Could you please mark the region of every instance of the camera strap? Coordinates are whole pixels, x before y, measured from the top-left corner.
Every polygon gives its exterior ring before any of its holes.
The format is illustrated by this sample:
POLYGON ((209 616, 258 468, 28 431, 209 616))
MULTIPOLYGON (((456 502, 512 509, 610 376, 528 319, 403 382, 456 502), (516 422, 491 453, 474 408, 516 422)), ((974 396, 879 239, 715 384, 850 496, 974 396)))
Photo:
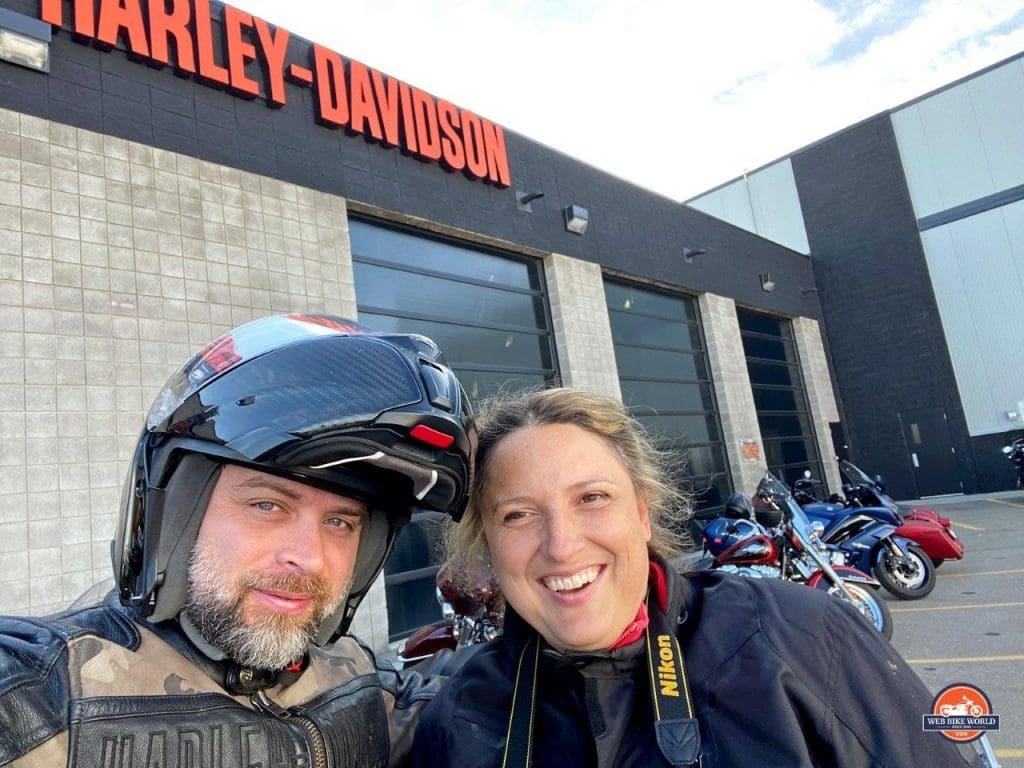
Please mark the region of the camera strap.
MULTIPOLYGON (((656 741, 663 757, 674 768, 701 768, 699 724, 694 715, 682 652, 673 626, 655 601, 649 600, 649 622, 644 634, 649 686, 652 700, 656 741)), ((524 646, 518 658, 504 752, 501 768, 527 768, 531 765, 540 649, 540 636, 535 634, 524 646)))
POLYGON ((645 632, 645 649, 648 661, 649 679, 655 722, 656 740, 664 758, 675 768, 697 768, 701 765, 699 724, 694 715, 691 696, 685 670, 684 658, 673 626, 659 606, 650 611, 650 620, 645 632))

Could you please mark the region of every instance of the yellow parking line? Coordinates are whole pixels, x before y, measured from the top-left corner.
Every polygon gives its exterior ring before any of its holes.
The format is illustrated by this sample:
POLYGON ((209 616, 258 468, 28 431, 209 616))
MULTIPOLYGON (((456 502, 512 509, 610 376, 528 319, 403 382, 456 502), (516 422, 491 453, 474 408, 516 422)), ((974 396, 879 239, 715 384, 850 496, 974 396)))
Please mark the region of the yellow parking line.
POLYGON ((1020 569, 1015 569, 1001 570, 982 572, 952 573, 938 574, 936 578, 951 578, 977 576, 1000 575, 1019 574, 1024 573, 1024 568, 1020 569))
POLYGON ((1024 505, 998 499, 986 499, 993 503, 997 503, 1015 507, 1024 509, 1024 505))
POLYGON ((1024 601, 1018 602, 995 603, 981 604, 974 604, 950 606, 928 607, 902 608, 890 608, 890 613, 927 612, 952 611, 957 611, 969 609, 1019 607, 1024 606, 1024 601))
POLYGON ((954 527, 963 528, 968 530, 980 532, 986 530, 983 528, 956 521, 951 523, 954 527))
POLYGON ((994 751, 997 758, 1024 758, 1024 749, 996 749, 994 751))
POLYGON ((908 664, 950 664, 1005 661, 1024 661, 1024 654, 1017 654, 1015 655, 987 656, 965 657, 956 657, 925 659, 907 659, 908 664))

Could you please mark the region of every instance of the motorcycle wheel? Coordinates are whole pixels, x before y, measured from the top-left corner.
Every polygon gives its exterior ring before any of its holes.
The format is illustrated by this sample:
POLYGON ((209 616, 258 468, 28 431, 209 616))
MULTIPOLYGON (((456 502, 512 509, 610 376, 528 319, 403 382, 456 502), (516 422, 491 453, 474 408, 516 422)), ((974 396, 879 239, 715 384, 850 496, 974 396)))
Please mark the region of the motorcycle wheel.
POLYGON ((874 574, 883 587, 897 598, 903 600, 916 600, 924 598, 932 592, 936 583, 935 568, 931 560, 917 544, 908 544, 906 557, 897 558, 886 550, 881 551, 873 567, 874 574))
POLYGON ((885 601, 878 596, 874 590, 868 589, 859 585, 846 582, 845 586, 854 599, 854 606, 887 640, 891 640, 893 632, 893 620, 885 601))

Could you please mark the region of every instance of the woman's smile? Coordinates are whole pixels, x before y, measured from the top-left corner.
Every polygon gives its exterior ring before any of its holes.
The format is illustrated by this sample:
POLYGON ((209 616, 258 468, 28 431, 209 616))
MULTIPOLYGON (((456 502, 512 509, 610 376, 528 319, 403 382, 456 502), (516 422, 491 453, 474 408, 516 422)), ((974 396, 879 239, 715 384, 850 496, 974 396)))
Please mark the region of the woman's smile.
POLYGON ((524 426, 507 435, 493 450, 483 501, 483 527, 494 567, 509 605, 554 647, 563 650, 595 650, 610 647, 632 621, 646 593, 648 566, 647 544, 651 534, 646 502, 637 494, 626 468, 603 439, 571 423, 524 426))

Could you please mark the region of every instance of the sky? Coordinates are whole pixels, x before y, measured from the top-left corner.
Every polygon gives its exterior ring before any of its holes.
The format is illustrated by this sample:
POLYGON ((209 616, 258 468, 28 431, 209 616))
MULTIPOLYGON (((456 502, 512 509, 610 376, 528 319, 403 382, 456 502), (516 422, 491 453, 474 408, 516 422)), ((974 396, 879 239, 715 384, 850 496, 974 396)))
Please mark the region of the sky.
POLYGON ((1024 51, 1024 4, 1017 0, 500 0, 227 0, 232 5, 495 121, 504 127, 669 198, 683 200, 738 177, 847 126, 1024 51))

